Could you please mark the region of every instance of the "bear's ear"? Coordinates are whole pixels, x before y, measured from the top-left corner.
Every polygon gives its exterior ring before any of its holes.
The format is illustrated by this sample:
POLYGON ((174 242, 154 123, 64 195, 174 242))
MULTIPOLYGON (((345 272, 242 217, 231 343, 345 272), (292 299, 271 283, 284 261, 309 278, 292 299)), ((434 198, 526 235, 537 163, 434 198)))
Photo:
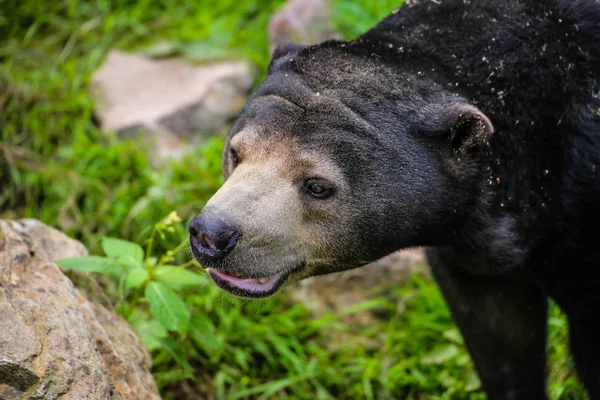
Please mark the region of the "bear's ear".
POLYGON ((283 66, 287 64, 288 58, 283 58, 286 57, 293 58, 300 54, 304 50, 305 46, 301 45, 291 42, 282 42, 277 44, 272 53, 272 58, 268 66, 267 70, 267 74, 270 74, 278 70, 283 66))
POLYGON ((445 131, 449 133, 450 142, 453 150, 460 153, 471 152, 478 149, 483 145, 487 145, 490 137, 493 133, 494 129, 490 119, 477 108, 467 103, 451 104, 445 111, 444 125, 445 131))

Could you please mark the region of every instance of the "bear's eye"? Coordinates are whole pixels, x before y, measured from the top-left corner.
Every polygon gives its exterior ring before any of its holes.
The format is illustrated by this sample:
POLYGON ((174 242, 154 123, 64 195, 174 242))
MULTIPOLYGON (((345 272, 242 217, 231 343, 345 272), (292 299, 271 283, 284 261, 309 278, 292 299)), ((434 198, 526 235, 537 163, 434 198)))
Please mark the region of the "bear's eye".
POLYGON ((313 178, 305 180, 303 186, 304 191, 314 198, 320 199, 324 199, 332 196, 335 192, 335 188, 332 183, 322 179, 313 178))
POLYGON ((230 154, 231 158, 232 168, 236 168, 240 162, 239 156, 238 155, 236 151, 232 148, 230 150, 230 154))

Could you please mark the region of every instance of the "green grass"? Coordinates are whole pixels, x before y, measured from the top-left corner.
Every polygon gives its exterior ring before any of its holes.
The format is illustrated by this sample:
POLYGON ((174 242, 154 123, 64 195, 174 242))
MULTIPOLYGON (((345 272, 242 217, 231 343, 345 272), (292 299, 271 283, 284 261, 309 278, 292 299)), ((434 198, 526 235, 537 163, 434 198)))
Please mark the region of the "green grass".
MULTIPOLYGON (((113 134, 101 133, 93 121, 94 105, 89 92, 90 78, 111 48, 142 51, 162 41, 193 59, 235 56, 253 60, 263 77, 269 58, 266 28, 268 17, 283 1, 208 0, 198 1, 33 1, 0 0, 0 215, 4 218, 35 217, 83 241, 94 254, 100 254, 102 237, 114 236, 145 244, 155 223, 175 209, 185 219, 155 245, 156 256, 176 247, 185 237, 185 224, 221 184, 220 167, 221 140, 219 135, 182 160, 153 169, 147 151, 136 142, 118 142, 113 134)), ((146 302, 132 304, 123 299, 119 306, 144 339, 153 355, 155 376, 165 399, 247 398, 326 399, 484 399, 464 345, 432 280, 417 274, 405 286, 390 289, 389 294, 346 311, 351 314, 361 308, 374 308, 380 317, 374 325, 361 330, 343 322, 337 314, 314 319, 301 304, 293 304, 283 295, 267 301, 243 303, 225 295, 211 284, 181 291, 192 317, 188 336, 167 333, 150 316, 146 302)), ((583 399, 583 391, 572 370, 566 343, 566 322, 555 307, 550 322, 550 391, 553 399, 583 399)), ((335 0, 333 16, 340 31, 347 39, 363 32, 397 6, 396 1, 335 0)), ((184 250, 174 260, 181 265, 189 258, 184 250)))

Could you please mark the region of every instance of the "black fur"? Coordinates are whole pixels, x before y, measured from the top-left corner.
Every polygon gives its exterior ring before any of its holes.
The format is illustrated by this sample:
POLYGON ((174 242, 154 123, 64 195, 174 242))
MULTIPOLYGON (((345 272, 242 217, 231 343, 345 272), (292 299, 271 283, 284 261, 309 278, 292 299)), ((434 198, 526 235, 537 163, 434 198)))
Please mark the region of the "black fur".
POLYGON ((248 124, 260 125, 263 135, 293 135, 303 146, 330 155, 343 170, 352 192, 344 201, 353 210, 351 235, 339 239, 347 255, 336 255, 339 264, 311 271, 312 275, 358 266, 403 247, 428 246, 432 269, 464 335, 490 399, 544 399, 545 325, 547 297, 553 297, 569 315, 573 353, 579 373, 593 400, 600 399, 600 252, 598 241, 600 222, 600 2, 596 0, 425 0, 408 2, 371 30, 353 41, 330 41, 314 46, 285 46, 275 52, 266 80, 253 94, 230 133, 228 141, 248 124))

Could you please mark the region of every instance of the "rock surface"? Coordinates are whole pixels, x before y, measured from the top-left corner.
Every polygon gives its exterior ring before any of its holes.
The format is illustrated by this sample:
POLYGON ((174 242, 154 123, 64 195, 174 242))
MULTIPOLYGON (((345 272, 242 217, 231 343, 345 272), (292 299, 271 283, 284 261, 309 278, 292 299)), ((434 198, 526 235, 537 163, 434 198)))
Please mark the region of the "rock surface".
POLYGON ((92 78, 92 90, 97 106, 96 115, 103 131, 119 131, 121 137, 142 134, 145 139, 154 144, 153 153, 157 164, 169 158, 177 158, 186 152, 186 141, 198 145, 208 136, 225 127, 230 120, 237 115, 245 103, 247 95, 254 82, 256 71, 252 64, 241 61, 221 62, 198 66, 190 65, 181 58, 153 59, 139 55, 113 50, 108 55, 104 63, 92 78))
POLYGON ((326 0, 290 0, 285 4, 281 10, 273 15, 269 22, 268 32, 270 41, 271 51, 273 51, 277 44, 290 41, 299 44, 310 45, 319 43, 329 39, 339 38, 339 34, 336 31, 331 15, 329 2, 326 0))
MULTIPOLYGON (((348 307, 366 300, 380 293, 382 289, 388 289, 392 286, 406 282, 409 278, 412 271, 418 266, 427 263, 423 249, 419 248, 399 251, 377 261, 356 269, 332 274, 314 277, 298 282, 288 289, 293 299, 302 302, 317 316, 330 312, 339 312, 348 307)), ((345 322, 355 325, 367 326, 372 323, 372 314, 368 312, 356 312, 344 318, 345 322)))
POLYGON ((100 305, 89 302, 51 260, 61 258, 86 255, 87 251, 84 246, 61 233, 34 220, 15 222, 0 220, 0 333, 0 399, 160 399, 155 383, 149 371, 151 360, 142 343, 123 319, 100 305))

